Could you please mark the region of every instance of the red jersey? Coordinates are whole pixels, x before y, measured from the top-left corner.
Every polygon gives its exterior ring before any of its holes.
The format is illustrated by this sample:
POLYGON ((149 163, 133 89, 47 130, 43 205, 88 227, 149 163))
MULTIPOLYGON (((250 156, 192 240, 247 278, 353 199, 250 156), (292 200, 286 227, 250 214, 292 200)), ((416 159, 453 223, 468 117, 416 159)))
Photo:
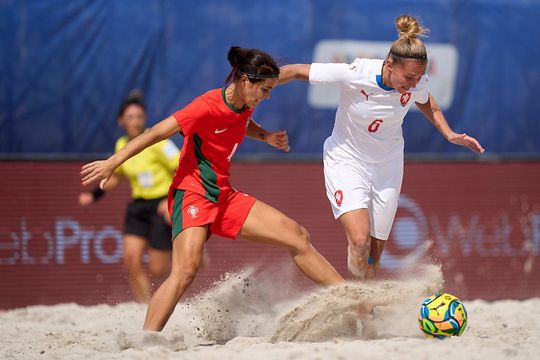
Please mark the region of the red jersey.
POLYGON ((249 119, 254 109, 247 108, 240 110, 236 109, 225 100, 225 88, 209 91, 193 100, 189 105, 173 114, 184 136, 184 141, 179 161, 179 165, 173 180, 172 188, 188 190, 202 195, 216 204, 223 193, 225 197, 231 188, 229 181, 230 169, 230 160, 245 136, 249 119))

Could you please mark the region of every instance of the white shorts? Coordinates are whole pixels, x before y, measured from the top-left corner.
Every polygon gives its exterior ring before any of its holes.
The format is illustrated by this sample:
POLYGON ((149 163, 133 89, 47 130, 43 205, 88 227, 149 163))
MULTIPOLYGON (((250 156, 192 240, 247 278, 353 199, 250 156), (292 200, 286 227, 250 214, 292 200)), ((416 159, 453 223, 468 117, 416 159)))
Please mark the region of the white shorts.
POLYGON ((333 149, 332 152, 324 151, 324 171, 327 196, 330 202, 335 219, 348 212, 357 209, 368 209, 371 236, 381 240, 387 240, 389 236, 397 210, 403 175, 403 157, 399 156, 395 159, 382 163, 367 163, 354 158, 350 155, 333 149))

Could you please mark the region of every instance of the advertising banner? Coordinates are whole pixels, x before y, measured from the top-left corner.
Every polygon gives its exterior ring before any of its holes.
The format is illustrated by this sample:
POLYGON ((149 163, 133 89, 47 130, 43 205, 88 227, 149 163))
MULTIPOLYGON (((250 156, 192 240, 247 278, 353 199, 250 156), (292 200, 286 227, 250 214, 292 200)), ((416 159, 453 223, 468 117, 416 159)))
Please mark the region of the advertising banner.
MULTIPOLYGON (((465 298, 499 299, 506 298, 523 299, 540 295, 540 190, 537 183, 540 178, 540 163, 407 163, 399 209, 382 258, 382 276, 393 277, 402 275, 406 269, 403 262, 407 255, 431 241, 433 245, 422 259, 428 263, 441 264, 445 278, 445 289, 465 298)), ((130 196, 127 186, 116 189, 94 205, 83 209, 77 205, 77 196, 81 190, 79 176, 80 162, 2 162, 0 168, 0 308, 10 308, 36 304, 75 302, 83 304, 110 303, 132 300, 123 265, 122 223, 125 209, 130 196)), ((346 275, 346 238, 340 225, 333 218, 325 193, 321 163, 256 163, 242 162, 233 164, 232 173, 234 186, 277 208, 307 228, 314 245, 342 274, 346 275)), ((251 265, 291 263, 286 249, 253 243, 240 238, 234 241, 212 236, 207 245, 210 261, 199 273, 190 294, 208 286, 226 272, 251 265)), ((311 283, 299 276, 299 285, 311 283)), ((155 288, 161 279, 152 279, 155 288)))
MULTIPOLYGON (((493 157, 540 157, 540 122, 536 121, 540 106, 533 89, 540 88, 540 52, 539 1, 477 0, 362 0, 285 0, 264 2, 248 0, 225 1, 217 0, 193 1, 160 0, 26 1, 5 0, 0 2, 0 29, 2 33, 0 67, 0 155, 10 158, 38 156, 46 158, 112 153, 114 142, 121 132, 117 122, 118 107, 133 89, 141 90, 147 105, 148 124, 152 125, 180 109, 205 92, 223 86, 230 69, 227 54, 231 46, 262 49, 272 55, 279 64, 325 62, 351 62, 356 57, 384 59, 397 35, 394 19, 403 14, 415 15, 430 31, 424 41, 428 49, 430 90, 443 109, 450 125, 458 133, 465 132, 478 139, 493 157)), ((293 144, 292 154, 299 157, 320 157, 323 142, 331 133, 339 94, 332 88, 312 87, 305 82, 295 81, 273 90, 271 99, 260 104, 255 112, 255 119, 270 130, 286 129, 293 144)), ((467 150, 448 143, 413 105, 403 125, 407 153, 420 156, 436 153, 451 157, 473 156, 467 150)), ((239 149, 240 155, 274 157, 276 152, 260 143, 250 141, 239 149)))

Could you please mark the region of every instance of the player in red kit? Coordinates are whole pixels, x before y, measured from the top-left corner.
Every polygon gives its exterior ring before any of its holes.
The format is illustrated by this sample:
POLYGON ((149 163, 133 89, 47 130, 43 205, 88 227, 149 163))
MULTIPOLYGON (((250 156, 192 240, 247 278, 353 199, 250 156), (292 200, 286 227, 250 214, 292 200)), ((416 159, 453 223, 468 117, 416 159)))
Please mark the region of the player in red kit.
POLYGON ((232 68, 226 80, 227 86, 221 89, 212 90, 198 97, 191 103, 131 141, 120 151, 105 160, 84 165, 81 172, 83 186, 99 179, 104 184, 118 166, 147 147, 180 132, 185 137, 178 168, 169 192, 169 207, 173 228, 173 248, 171 273, 156 292, 149 303, 144 329, 160 331, 165 325, 181 297, 194 278, 200 265, 205 242, 212 233, 233 239, 239 235, 252 241, 287 246, 294 261, 307 277, 319 284, 329 285, 343 282, 343 278, 336 271, 317 251, 311 244, 306 229, 276 209, 248 195, 233 189, 229 183, 230 161, 245 136, 263 141, 283 151, 289 151, 288 139, 285 131, 269 132, 256 123, 250 115, 261 100, 267 99, 278 81, 279 69, 272 57, 260 50, 232 47, 227 55, 232 68))
MULTIPOLYGON (((233 191, 229 182, 230 160, 248 131, 258 127, 250 121, 253 108, 237 109, 227 101, 227 88, 212 90, 200 96, 183 109, 173 114, 185 138, 180 160, 180 164, 169 194, 169 212, 174 215, 175 206, 187 209, 176 221, 173 228, 173 238, 185 228, 210 223, 209 231, 225 237, 235 238, 249 211, 254 202, 255 198, 233 191), (227 204, 234 207, 227 210, 227 218, 217 222, 215 221, 219 207, 215 205, 227 204)), ((286 133, 281 133, 281 144, 286 145, 286 133)))

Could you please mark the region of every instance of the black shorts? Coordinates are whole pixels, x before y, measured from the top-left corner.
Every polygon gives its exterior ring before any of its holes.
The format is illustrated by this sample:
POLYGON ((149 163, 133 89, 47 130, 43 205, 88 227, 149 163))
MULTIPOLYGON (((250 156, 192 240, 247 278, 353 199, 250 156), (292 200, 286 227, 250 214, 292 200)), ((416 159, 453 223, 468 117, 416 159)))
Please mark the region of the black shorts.
POLYGON ((162 216, 157 213, 158 205, 164 198, 150 200, 142 199, 137 199, 130 202, 128 206, 124 224, 124 233, 139 236, 147 239, 151 248, 163 250, 172 250, 172 245, 171 236, 172 230, 170 225, 164 220, 162 216))

